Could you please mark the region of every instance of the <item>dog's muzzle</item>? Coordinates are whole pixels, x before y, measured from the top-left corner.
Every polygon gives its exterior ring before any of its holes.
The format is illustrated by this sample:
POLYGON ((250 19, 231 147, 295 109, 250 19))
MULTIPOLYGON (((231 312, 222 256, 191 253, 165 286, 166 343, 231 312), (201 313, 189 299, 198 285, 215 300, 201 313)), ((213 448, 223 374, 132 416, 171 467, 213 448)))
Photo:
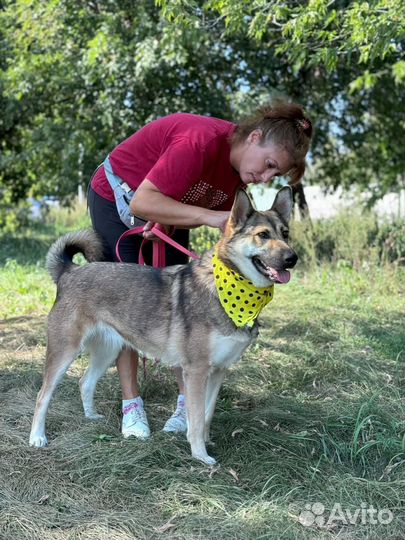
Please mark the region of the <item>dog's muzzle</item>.
POLYGON ((291 248, 288 252, 284 253, 283 254, 283 261, 284 269, 293 268, 296 264, 298 260, 298 257, 296 253, 291 248))

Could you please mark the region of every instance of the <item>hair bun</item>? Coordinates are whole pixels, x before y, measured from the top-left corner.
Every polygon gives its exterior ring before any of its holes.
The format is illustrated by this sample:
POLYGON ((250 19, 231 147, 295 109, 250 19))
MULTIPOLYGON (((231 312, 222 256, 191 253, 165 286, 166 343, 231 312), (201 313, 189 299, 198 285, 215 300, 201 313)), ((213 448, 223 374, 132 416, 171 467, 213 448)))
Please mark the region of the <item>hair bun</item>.
POLYGON ((312 132, 312 126, 311 122, 312 121, 307 118, 303 117, 304 118, 300 118, 295 121, 297 125, 304 133, 310 137, 312 132))

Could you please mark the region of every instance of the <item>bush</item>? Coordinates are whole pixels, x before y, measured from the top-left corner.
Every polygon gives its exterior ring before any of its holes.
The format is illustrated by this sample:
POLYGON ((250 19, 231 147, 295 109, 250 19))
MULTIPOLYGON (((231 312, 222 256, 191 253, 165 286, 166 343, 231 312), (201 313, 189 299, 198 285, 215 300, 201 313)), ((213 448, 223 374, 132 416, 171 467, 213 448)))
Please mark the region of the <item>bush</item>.
POLYGON ((357 269, 363 266, 364 262, 377 264, 388 263, 403 263, 405 259, 405 233, 402 221, 398 220, 394 222, 380 221, 375 213, 356 210, 344 210, 335 217, 313 221, 308 220, 292 223, 292 240, 293 246, 304 265, 316 265, 322 262, 330 262, 335 264, 352 266, 357 269))
POLYGON ((30 223, 30 204, 26 201, 21 200, 18 204, 14 203, 11 191, 3 189, 0 192, 0 231, 7 233, 12 233, 23 227, 27 227, 30 223))
POLYGON ((382 262, 391 262, 395 261, 401 264, 405 264, 405 228, 402 220, 398 220, 392 223, 384 223, 380 226, 376 240, 377 242, 382 262))
POLYGON ((89 213, 87 210, 87 206, 86 202, 80 203, 77 199, 72 202, 71 206, 64 206, 59 208, 55 207, 50 209, 46 220, 49 224, 53 225, 58 233, 62 234, 66 231, 83 229, 87 228, 91 228, 91 222, 89 213))
POLYGON ((214 229, 206 226, 204 226, 191 230, 190 239, 191 250, 200 255, 212 248, 219 239, 220 237, 220 233, 218 229, 214 229))

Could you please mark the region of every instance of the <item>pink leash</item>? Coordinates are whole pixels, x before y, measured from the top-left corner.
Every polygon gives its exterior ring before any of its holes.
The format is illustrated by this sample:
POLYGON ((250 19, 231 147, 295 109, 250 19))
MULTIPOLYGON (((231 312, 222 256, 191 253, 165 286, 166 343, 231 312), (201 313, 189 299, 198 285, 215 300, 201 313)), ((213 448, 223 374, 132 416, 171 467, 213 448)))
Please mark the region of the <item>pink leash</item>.
MULTIPOLYGON (((171 238, 161 230, 160 225, 155 225, 151 230, 152 233, 163 241, 195 260, 199 259, 198 255, 188 250, 171 238)), ((163 242, 153 241, 153 267, 158 268, 165 267, 165 246, 163 242)), ((144 231, 144 226, 140 226, 126 231, 120 236, 116 244, 116 253, 117 259, 121 262, 123 262, 120 255, 119 248, 120 242, 127 237, 134 234, 142 234, 144 231)), ((149 241, 145 238, 141 245, 139 256, 139 264, 145 265, 145 263, 142 251, 143 246, 149 241)))
MULTIPOLYGON (((166 266, 165 247, 164 242, 174 247, 183 253, 195 260, 199 260, 199 256, 183 247, 183 246, 176 242, 161 230, 160 225, 155 225, 150 231, 163 242, 159 242, 153 239, 153 255, 152 260, 154 268, 162 268, 166 266)), ((142 234, 144 231, 144 226, 140 226, 126 231, 120 236, 116 244, 116 254, 117 258, 121 263, 122 261, 119 250, 120 242, 127 237, 134 234, 142 234)), ((144 239, 140 248, 139 259, 138 261, 140 265, 145 265, 144 257, 142 252, 143 246, 150 240, 144 239)), ((146 359, 147 358, 143 357, 144 376, 147 377, 146 359)))

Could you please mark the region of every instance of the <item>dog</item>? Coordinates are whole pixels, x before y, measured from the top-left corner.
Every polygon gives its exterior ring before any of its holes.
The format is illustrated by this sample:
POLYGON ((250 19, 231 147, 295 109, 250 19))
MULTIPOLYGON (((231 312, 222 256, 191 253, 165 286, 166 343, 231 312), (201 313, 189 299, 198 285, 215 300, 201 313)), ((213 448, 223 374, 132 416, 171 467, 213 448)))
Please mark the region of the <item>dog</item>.
POLYGON ((292 191, 287 185, 279 191, 270 210, 262 212, 255 210, 247 194, 242 190, 237 193, 224 233, 214 249, 204 254, 201 259, 188 264, 157 269, 136 264, 101 262, 102 246, 100 238, 92 231, 81 231, 63 236, 52 245, 47 256, 47 268, 57 286, 57 297, 48 317, 47 347, 43 383, 38 395, 29 442, 34 447, 46 446, 45 420, 50 400, 57 385, 79 353, 87 351, 90 357, 89 365, 79 383, 85 416, 90 419, 100 419, 94 407, 94 393, 97 382, 125 346, 171 365, 182 367, 185 385, 188 430, 187 435, 193 457, 211 466, 217 462, 206 450, 216 400, 227 369, 239 359, 258 333, 257 313, 272 297, 274 283, 286 283, 290 276, 289 269, 295 266, 298 256, 288 244, 288 226, 293 206, 292 191), (73 256, 80 251, 89 263, 80 267, 72 262, 73 256))

